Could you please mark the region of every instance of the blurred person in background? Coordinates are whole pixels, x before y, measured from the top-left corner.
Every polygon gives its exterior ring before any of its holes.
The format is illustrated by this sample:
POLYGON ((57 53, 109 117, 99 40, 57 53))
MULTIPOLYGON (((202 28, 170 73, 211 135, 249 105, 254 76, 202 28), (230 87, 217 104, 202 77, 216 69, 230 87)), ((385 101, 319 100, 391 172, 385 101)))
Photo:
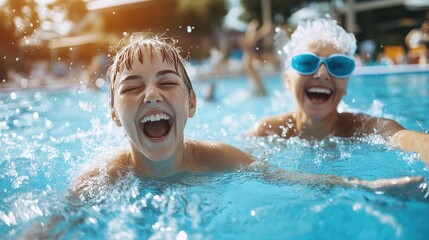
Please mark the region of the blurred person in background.
POLYGON ((260 27, 259 21, 253 18, 250 22, 244 35, 243 42, 243 64, 247 75, 255 89, 256 95, 262 96, 266 95, 266 90, 262 80, 259 74, 255 68, 254 63, 258 58, 259 47, 258 46, 258 42, 266 36, 272 32, 272 26, 271 22, 266 22, 260 27))
POLYGON ((406 45, 409 51, 408 58, 409 63, 420 63, 424 64, 428 62, 429 36, 429 18, 422 23, 420 28, 413 29, 406 35, 405 40, 406 45))

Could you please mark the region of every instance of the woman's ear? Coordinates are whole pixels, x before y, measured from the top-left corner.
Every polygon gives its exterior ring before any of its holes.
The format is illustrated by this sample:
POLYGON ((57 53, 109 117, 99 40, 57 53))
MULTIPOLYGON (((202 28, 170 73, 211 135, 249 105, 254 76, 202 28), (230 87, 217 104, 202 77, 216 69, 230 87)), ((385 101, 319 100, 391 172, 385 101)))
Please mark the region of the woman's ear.
POLYGON ((349 79, 345 80, 347 81, 343 95, 344 96, 348 95, 347 94, 348 85, 349 79))
POLYGON ((112 107, 111 111, 111 115, 112 119, 118 127, 121 127, 122 125, 118 117, 117 116, 116 112, 112 107))
POLYGON ((189 108, 188 117, 192 118, 194 115, 196 111, 196 96, 194 91, 191 91, 189 98, 189 108))
POLYGON ((284 75, 284 80, 283 78, 284 82, 285 88, 290 90, 291 88, 290 79, 290 75, 289 71, 286 71, 284 75))

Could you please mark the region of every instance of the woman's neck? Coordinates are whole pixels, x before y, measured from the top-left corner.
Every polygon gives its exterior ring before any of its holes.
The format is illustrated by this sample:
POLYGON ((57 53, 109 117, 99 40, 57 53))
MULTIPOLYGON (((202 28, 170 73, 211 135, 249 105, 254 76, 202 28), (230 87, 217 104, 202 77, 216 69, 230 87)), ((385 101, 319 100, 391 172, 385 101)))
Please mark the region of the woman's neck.
POLYGON ((296 126, 300 137, 307 139, 322 139, 330 136, 335 135, 337 127, 339 117, 339 113, 336 111, 323 118, 312 118, 302 112, 298 112, 295 114, 296 126))
POLYGON ((154 161, 149 159, 136 149, 132 149, 130 158, 133 164, 133 169, 136 175, 140 177, 155 178, 164 178, 173 176, 184 171, 185 147, 183 142, 183 145, 178 147, 174 154, 168 158, 163 160, 158 161, 154 161))

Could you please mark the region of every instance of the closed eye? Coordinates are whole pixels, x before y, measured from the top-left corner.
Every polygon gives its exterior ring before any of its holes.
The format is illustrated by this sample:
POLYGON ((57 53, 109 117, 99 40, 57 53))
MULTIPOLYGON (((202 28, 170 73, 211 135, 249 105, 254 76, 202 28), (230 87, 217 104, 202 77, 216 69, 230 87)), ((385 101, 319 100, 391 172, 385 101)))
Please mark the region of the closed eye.
POLYGON ((175 86, 179 85, 179 83, 175 81, 166 81, 158 83, 163 86, 175 86))
POLYGON ((132 93, 133 92, 137 91, 141 91, 141 87, 130 87, 122 89, 121 88, 120 94, 132 93))

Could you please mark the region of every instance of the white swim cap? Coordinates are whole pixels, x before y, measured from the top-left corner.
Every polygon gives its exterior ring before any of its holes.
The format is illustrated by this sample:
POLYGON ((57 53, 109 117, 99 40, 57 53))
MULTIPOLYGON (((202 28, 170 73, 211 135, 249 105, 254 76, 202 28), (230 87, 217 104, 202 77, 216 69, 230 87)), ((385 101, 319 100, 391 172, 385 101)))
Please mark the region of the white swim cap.
POLYGON ((294 32, 291 36, 290 40, 286 42, 283 48, 285 55, 285 63, 287 69, 291 57, 299 52, 303 51, 309 47, 312 43, 319 42, 323 44, 329 43, 333 45, 336 49, 345 54, 352 57, 355 53, 357 48, 355 35, 347 32, 340 26, 339 26, 335 20, 324 18, 313 19, 300 22, 294 32))

